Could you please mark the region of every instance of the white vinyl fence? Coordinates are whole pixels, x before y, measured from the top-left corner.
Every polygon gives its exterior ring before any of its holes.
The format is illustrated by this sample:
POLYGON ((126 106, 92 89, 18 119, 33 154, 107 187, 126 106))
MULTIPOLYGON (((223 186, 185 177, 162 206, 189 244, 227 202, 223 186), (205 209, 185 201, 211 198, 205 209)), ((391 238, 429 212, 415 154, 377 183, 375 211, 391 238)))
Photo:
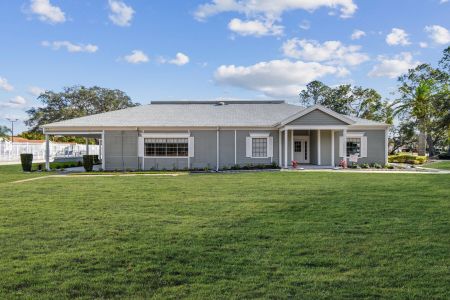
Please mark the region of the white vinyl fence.
MULTIPOLYGON (((12 143, 9 141, 0 141, 0 162, 20 162, 20 153, 33 153, 33 161, 41 161, 45 160, 45 142, 41 143, 28 143, 16 142, 12 143)), ((86 153, 86 144, 58 143, 50 142, 50 161, 52 161, 56 158, 71 158, 80 157, 86 153)), ((95 155, 99 155, 99 145, 89 145, 89 154, 95 155)))

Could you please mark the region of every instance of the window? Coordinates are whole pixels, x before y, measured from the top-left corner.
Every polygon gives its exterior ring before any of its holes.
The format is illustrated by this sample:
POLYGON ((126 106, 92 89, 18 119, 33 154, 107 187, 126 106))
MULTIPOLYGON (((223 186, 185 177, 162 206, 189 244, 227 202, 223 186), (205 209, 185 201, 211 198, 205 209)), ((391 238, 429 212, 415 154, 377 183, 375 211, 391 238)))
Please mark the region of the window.
POLYGON ((267 157, 267 138, 252 138, 252 157, 267 157))
POLYGON ((160 157, 188 157, 188 138, 144 138, 144 144, 145 156, 160 157))
POLYGON ((294 144, 294 151, 297 152, 302 152, 302 146, 301 148, 302 142, 300 141, 295 141, 294 144))
POLYGON ((361 138, 347 138, 347 146, 346 144, 347 157, 351 155, 358 155, 360 158, 361 154, 361 138))

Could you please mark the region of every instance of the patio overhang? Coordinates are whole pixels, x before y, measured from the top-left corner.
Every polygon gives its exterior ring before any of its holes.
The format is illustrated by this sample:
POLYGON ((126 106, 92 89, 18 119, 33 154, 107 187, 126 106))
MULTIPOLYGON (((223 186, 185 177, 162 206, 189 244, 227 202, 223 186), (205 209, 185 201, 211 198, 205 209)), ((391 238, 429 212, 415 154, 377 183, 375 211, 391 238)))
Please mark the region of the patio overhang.
POLYGON ((48 172, 50 169, 50 147, 49 136, 65 136, 82 137, 86 139, 86 154, 89 154, 89 146, 88 139, 91 138, 98 139, 100 142, 99 147, 100 145, 100 156, 102 160, 102 168, 104 169, 105 164, 104 157, 104 148, 103 144, 104 138, 104 131, 75 130, 77 131, 69 130, 65 131, 60 129, 56 130, 46 129, 44 126, 43 132, 45 136, 45 167, 48 172))

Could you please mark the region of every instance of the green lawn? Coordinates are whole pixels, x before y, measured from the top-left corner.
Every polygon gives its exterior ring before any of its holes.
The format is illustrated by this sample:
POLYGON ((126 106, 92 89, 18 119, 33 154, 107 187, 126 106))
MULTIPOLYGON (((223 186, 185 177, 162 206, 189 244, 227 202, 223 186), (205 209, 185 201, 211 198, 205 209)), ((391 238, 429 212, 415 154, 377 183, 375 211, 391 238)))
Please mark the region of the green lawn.
POLYGON ((439 169, 450 170, 450 161, 442 161, 438 162, 431 163, 424 165, 424 167, 439 169))
POLYGON ((172 177, 103 177, 47 178, 20 184, 0 183, 0 299, 23 298, 165 298, 316 298, 359 298, 444 299, 450 296, 450 175, 328 173, 324 172, 280 172, 266 173, 191 175, 172 177))

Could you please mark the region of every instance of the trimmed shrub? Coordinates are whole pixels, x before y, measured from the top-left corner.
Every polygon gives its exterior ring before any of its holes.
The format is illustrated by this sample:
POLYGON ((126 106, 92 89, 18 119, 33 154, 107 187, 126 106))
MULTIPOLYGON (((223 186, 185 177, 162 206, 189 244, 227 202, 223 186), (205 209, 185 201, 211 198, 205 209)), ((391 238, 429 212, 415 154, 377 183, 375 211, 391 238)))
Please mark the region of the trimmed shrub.
POLYGON ((22 170, 25 172, 31 172, 32 168, 32 166, 33 154, 27 153, 22 153, 24 154, 20 154, 21 160, 22 170))
POLYGON ((91 172, 93 170, 94 160, 94 155, 83 155, 83 166, 86 172, 91 172))
POLYGON ((418 164, 422 164, 426 162, 428 158, 425 156, 420 156, 408 154, 404 154, 400 153, 401 154, 392 155, 388 157, 388 162, 391 163, 399 163, 418 164))
POLYGON ((97 155, 92 155, 93 157, 93 163, 96 164, 94 165, 99 164, 100 160, 99 161, 99 156, 97 155))

